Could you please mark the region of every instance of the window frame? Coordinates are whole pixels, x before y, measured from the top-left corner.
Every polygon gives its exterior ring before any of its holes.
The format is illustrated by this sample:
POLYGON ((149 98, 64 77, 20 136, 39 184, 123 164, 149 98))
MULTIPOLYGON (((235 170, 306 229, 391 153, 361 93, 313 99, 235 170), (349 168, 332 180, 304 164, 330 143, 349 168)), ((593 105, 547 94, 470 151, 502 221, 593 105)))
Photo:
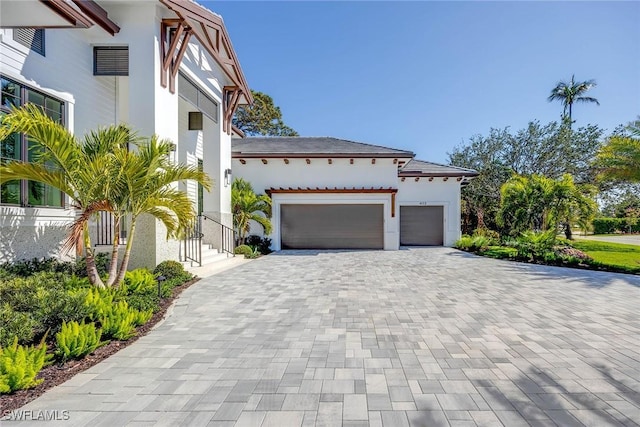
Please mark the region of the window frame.
POLYGON ((180 97, 193 105, 198 108, 198 110, 206 116, 213 120, 217 124, 218 122, 218 117, 220 113, 220 104, 213 98, 206 93, 190 78, 183 72, 178 72, 178 93, 180 97), (181 93, 180 88, 180 78, 185 80, 195 88, 196 92, 197 99, 193 100, 189 98, 181 93), (200 100, 202 96, 215 105, 215 114, 213 115, 209 112, 203 109, 200 100))
MULTIPOLYGON (((59 121, 63 126, 66 122, 66 103, 62 100, 52 96, 42 91, 22 83, 1 73, 0 79, 14 84, 19 87, 18 106, 23 106, 28 104, 28 94, 31 92, 43 96, 43 105, 35 104, 44 109, 45 113, 51 110, 46 107, 47 100, 50 99, 60 104, 59 121)), ((20 195, 19 196, 19 203, 8 203, 0 200, 0 206, 10 206, 28 208, 38 208, 65 209, 66 203, 66 196, 61 190, 60 193, 60 205, 51 205, 43 204, 33 205, 29 203, 29 180, 19 180, 20 195)), ((29 162, 29 138, 25 133, 19 133, 20 149, 20 157, 12 159, 6 158, 6 160, 29 162)), ((7 106, 0 102, 0 114, 9 114, 11 111, 11 106, 7 106)), ((0 85, 0 92, 2 88, 0 85)), ((53 191, 59 191, 54 189, 53 191)))

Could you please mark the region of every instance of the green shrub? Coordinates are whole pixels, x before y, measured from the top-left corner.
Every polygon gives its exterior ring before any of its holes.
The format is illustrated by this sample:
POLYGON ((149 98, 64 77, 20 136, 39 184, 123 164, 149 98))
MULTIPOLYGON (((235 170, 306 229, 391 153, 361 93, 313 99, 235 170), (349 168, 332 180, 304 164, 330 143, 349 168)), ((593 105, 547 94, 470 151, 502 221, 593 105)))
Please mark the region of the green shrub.
POLYGON ((145 291, 144 293, 136 293, 127 295, 121 298, 120 300, 126 301, 129 306, 134 309, 141 311, 149 311, 154 312, 158 310, 159 306, 160 299, 156 288, 145 291))
POLYGON ((157 287, 157 282, 153 274, 148 269, 137 269, 132 271, 128 271, 125 275, 124 281, 116 292, 115 301, 117 302, 122 300, 127 302, 130 307, 142 311, 156 311, 159 306, 159 299, 157 287))
POLYGON ((143 325, 149 321, 153 315, 153 311, 152 310, 142 311, 138 310, 134 310, 135 315, 134 318, 134 324, 137 326, 141 326, 143 325))
POLYGON ((16 261, 9 263, 3 263, 0 267, 3 270, 13 276, 28 277, 38 273, 46 272, 51 273, 61 273, 72 274, 74 271, 74 264, 70 262, 63 262, 53 258, 46 258, 42 259, 34 258, 33 259, 16 261))
MULTIPOLYGON (((97 270, 100 276, 106 275, 109 269, 110 263, 110 254, 105 252, 101 252, 94 255, 97 270)), ((79 276, 86 277, 86 258, 82 257, 77 260, 74 267, 75 273, 79 276)))
POLYGON ((18 344, 18 338, 16 337, 11 345, 6 347, 0 348, 0 393, 10 393, 17 390, 25 389, 35 387, 44 380, 35 378, 45 365, 50 363, 52 356, 46 353, 47 347, 43 339, 38 347, 33 346, 27 347, 18 344))
POLYGON ((0 306, 0 347, 7 347, 17 338, 19 343, 30 343, 34 336, 34 331, 36 323, 28 313, 16 312, 9 304, 5 303, 0 306))
POLYGON ((163 298, 167 298, 171 296, 173 289, 183 284, 192 278, 190 274, 189 276, 178 277, 171 279, 169 279, 163 282, 161 290, 163 298))
POLYGON ((59 330, 63 321, 81 321, 87 316, 88 310, 84 303, 85 298, 84 293, 66 289, 64 281, 66 276, 60 273, 41 272, 25 278, 20 277, 0 282, 0 301, 10 305, 14 311, 24 313, 30 316, 34 322, 34 333, 35 337, 41 336, 48 330, 55 334, 59 330))
POLYGON ((114 298, 115 292, 111 289, 99 289, 94 287, 87 292, 85 296, 84 304, 87 309, 87 317, 92 320, 96 320, 100 319, 108 313, 110 312, 114 303, 114 298))
POLYGON ((140 292, 143 293, 150 288, 154 289, 157 284, 155 277, 147 268, 139 268, 125 273, 124 282, 121 286, 121 288, 126 289, 127 293, 131 294, 140 292))
POLYGON ((517 254, 517 250, 513 247, 499 246, 490 246, 487 250, 483 251, 482 255, 493 258, 502 259, 512 259, 516 258, 517 254))
POLYGON ((90 283, 88 277, 81 277, 74 274, 65 278, 64 279, 64 285, 66 289, 75 290, 85 289, 89 289, 93 287, 90 283))
POLYGON ((517 250, 517 257, 526 260, 543 260, 553 258, 557 258, 553 252, 553 248, 556 243, 556 230, 551 230, 544 232, 538 232, 528 231, 523 233, 514 241, 509 241, 517 250))
POLYGON ((56 355, 63 361, 81 358, 91 353, 101 346, 107 343, 106 341, 101 341, 102 330, 96 328, 94 323, 85 324, 84 321, 82 323, 72 322, 69 323, 63 322, 60 332, 56 334, 56 340, 57 346, 56 355))
POLYGON ((595 234, 631 233, 636 233, 640 232, 640 222, 633 218, 608 218, 604 217, 602 218, 597 218, 592 221, 594 235, 595 234))
POLYGON ((498 245, 500 241, 500 235, 497 231, 489 229, 485 227, 486 228, 481 228, 475 229, 473 233, 473 237, 484 237, 488 239, 490 246, 498 245))
POLYGON ((165 277, 165 280, 171 280, 175 278, 182 278, 184 282, 193 276, 185 270, 183 265, 176 261, 168 260, 164 261, 157 265, 153 272, 154 276, 157 277, 161 276, 165 277))
POLYGON ((457 248, 463 250, 472 252, 476 252, 485 250, 493 243, 491 239, 487 237, 479 235, 480 236, 462 236, 453 246, 457 248))
POLYGON ((254 255, 254 251, 250 246, 246 245, 240 245, 235 248, 234 253, 243 255, 248 258, 254 255))
POLYGON ((257 250, 260 254, 266 255, 272 252, 271 248, 272 239, 265 237, 261 237, 256 235, 252 235, 247 238, 246 243, 249 246, 255 251, 257 250))
POLYGON ((472 237, 467 235, 463 235, 459 240, 455 242, 454 247, 461 250, 467 251, 471 251, 471 247, 473 246, 473 239, 472 237))
POLYGON ((112 305, 110 310, 99 319, 105 336, 121 340, 126 340, 132 337, 135 333, 135 327, 143 324, 150 319, 153 313, 150 311, 141 312, 130 307, 126 301, 121 301, 112 305))

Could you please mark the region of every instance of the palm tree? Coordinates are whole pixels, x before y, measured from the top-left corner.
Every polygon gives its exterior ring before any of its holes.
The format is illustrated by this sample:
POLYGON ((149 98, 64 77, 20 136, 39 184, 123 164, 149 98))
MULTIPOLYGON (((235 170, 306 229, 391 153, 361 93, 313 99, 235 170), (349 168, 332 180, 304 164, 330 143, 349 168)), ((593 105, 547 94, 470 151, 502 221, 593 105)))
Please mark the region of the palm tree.
POLYGON ((566 174, 557 180, 536 174, 529 176, 514 175, 501 188, 501 206, 498 216, 498 222, 508 230, 511 234, 516 236, 528 230, 539 231, 558 230, 561 225, 567 238, 571 238, 571 224, 575 222, 579 224, 584 224, 590 221, 597 210, 597 206, 593 199, 595 192, 594 188, 586 185, 580 186, 575 184, 572 175, 566 174))
POLYGON ((69 250, 74 246, 83 249, 86 255, 87 274, 91 283, 99 287, 106 287, 97 271, 88 227, 90 219, 103 210, 114 215, 114 239, 107 286, 120 283, 127 269, 135 233, 136 221, 142 214, 150 214, 163 222, 167 229, 167 237, 176 237, 196 217, 192 202, 185 193, 174 188, 174 184, 186 180, 195 180, 209 190, 211 186, 209 178, 195 166, 175 165, 168 160, 173 146, 169 141, 161 141, 155 136, 147 140, 136 137, 127 126, 113 126, 89 133, 80 144, 65 128, 48 117, 36 106, 28 105, 14 110, 3 119, 0 129, 0 141, 15 132, 27 134, 37 145, 39 155, 34 163, 14 162, 0 165, 0 184, 19 179, 27 179, 51 186, 67 194, 78 212, 63 248, 69 250), (131 217, 125 253, 118 269, 119 230, 125 214, 131 217), (134 143, 138 149, 128 150, 128 143, 134 143))
POLYGON ((265 234, 271 234, 272 226, 270 219, 272 202, 268 196, 264 195, 259 195, 255 193, 250 183, 242 179, 235 179, 232 185, 232 194, 231 196, 233 220, 234 226, 237 230, 239 238, 240 244, 244 244, 247 236, 250 231, 250 222, 254 221, 263 227, 265 234))
MULTIPOLYGON (((63 245, 63 250, 69 250, 75 246, 78 253, 85 252, 88 277, 91 283, 99 287, 105 286, 97 271, 88 225, 90 218, 101 211, 113 212, 114 208, 111 202, 114 193, 120 191, 114 183, 113 176, 115 170, 113 153, 125 147, 129 139, 129 130, 122 126, 113 126, 101 129, 86 135, 81 143, 64 127, 47 116, 34 104, 15 109, 4 117, 0 129, 0 141, 12 133, 23 133, 28 134, 37 154, 35 161, 30 163, 15 161, 0 165, 0 184, 15 180, 25 179, 48 185, 61 191, 70 197, 73 207, 77 209, 77 217, 70 229, 69 234, 63 245)), ((117 254, 117 243, 115 249, 117 254)))
POLYGON ((128 266, 138 218, 145 213, 161 221, 167 229, 167 238, 177 238, 192 223, 196 216, 193 202, 186 193, 176 188, 175 184, 188 180, 195 180, 207 190, 211 190, 211 179, 196 166, 172 163, 169 157, 174 145, 169 141, 154 136, 146 141, 137 141, 137 150, 121 150, 117 153, 115 162, 120 173, 119 183, 125 191, 118 192, 118 197, 113 200, 114 210, 131 217, 123 259, 114 282, 116 284, 122 282, 128 266))
POLYGON ((603 178, 614 181, 635 182, 640 182, 640 138, 616 135, 610 138, 597 154, 595 164, 600 171, 603 178))
POLYGON ((586 103, 593 103, 600 105, 598 100, 592 97, 584 96, 585 93, 597 85, 594 79, 581 82, 575 82, 575 75, 572 75, 570 82, 560 81, 557 84, 552 90, 548 98, 548 102, 559 101, 563 103, 563 120, 567 120, 570 126, 572 122, 572 107, 575 102, 586 103))

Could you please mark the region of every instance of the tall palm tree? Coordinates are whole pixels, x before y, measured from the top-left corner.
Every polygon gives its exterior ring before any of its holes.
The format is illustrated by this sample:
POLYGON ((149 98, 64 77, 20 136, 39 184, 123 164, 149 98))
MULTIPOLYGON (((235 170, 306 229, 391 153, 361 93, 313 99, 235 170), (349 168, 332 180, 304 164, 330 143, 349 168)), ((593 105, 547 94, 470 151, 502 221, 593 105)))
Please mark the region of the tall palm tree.
POLYGON ((0 141, 13 133, 26 133, 34 145, 36 155, 34 163, 15 161, 0 165, 0 184, 15 180, 26 179, 51 186, 61 191, 70 197, 72 204, 77 210, 77 215, 62 249, 69 250, 75 246, 78 251, 86 255, 87 274, 91 283, 99 287, 105 286, 97 271, 88 225, 91 218, 101 211, 113 212, 112 197, 121 190, 113 182, 114 166, 114 153, 126 146, 129 136, 129 130, 122 126, 113 126, 101 129, 86 135, 81 143, 64 127, 47 116, 34 104, 15 109, 3 119, 0 128, 0 141))
POLYGON ((563 120, 567 120, 570 126, 572 122, 572 107, 575 102, 585 103, 593 103, 600 105, 598 100, 592 97, 584 96, 585 93, 597 85, 594 79, 581 82, 575 82, 575 75, 572 75, 571 82, 559 81, 552 90, 548 98, 548 102, 559 101, 563 103, 563 120))
POLYGON ((197 166, 171 163, 169 157, 174 145, 169 141, 154 136, 145 141, 138 140, 137 149, 132 151, 122 150, 118 151, 115 163, 120 173, 119 182, 123 189, 113 201, 114 210, 130 216, 129 227, 123 259, 114 282, 118 285, 123 280, 129 263, 137 222, 141 215, 148 214, 161 221, 167 229, 167 238, 177 238, 192 222, 196 216, 193 202, 186 193, 176 188, 174 184, 193 179, 209 191, 211 188, 211 181, 207 174, 199 170, 197 166))
POLYGON ((250 183, 242 179, 235 179, 232 185, 232 192, 231 197, 233 220, 234 226, 238 232, 240 244, 244 244, 247 236, 250 231, 251 221, 254 221, 262 226, 266 234, 271 234, 272 226, 270 219, 272 202, 268 196, 264 195, 259 195, 255 193, 250 183))

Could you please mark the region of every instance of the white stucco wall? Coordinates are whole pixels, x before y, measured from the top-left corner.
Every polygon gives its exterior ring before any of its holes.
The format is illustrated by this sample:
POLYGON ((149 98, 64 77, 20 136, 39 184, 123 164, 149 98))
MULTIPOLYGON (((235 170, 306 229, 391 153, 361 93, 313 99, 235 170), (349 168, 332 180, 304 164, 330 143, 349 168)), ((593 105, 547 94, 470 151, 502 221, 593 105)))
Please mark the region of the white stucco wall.
MULTIPOLYGON (((384 249, 389 250, 399 249, 399 224, 400 206, 444 206, 444 246, 452 246, 460 236, 460 184, 454 177, 445 181, 441 178, 435 178, 431 181, 426 178, 421 178, 416 182, 414 177, 406 178, 403 183, 397 175, 397 168, 392 159, 376 159, 376 164, 371 164, 371 159, 354 159, 354 164, 350 164, 350 159, 332 159, 332 164, 328 164, 328 158, 311 158, 311 163, 307 164, 304 158, 299 159, 289 158, 289 165, 283 159, 270 158, 265 165, 261 159, 245 158, 245 165, 238 159, 232 159, 235 176, 249 181, 256 192, 261 193, 270 188, 314 188, 318 187, 359 188, 397 188, 395 216, 391 216, 391 194, 301 194, 277 193, 272 196, 273 204, 272 215, 273 231, 270 236, 273 240, 273 249, 280 250, 280 205, 289 203, 310 204, 326 204, 379 203, 384 205, 384 249)), ((262 235, 262 228, 257 224, 252 224, 251 234, 262 235)))
POLYGON ((399 206, 443 206, 444 220, 444 246, 452 246, 460 237, 460 183, 454 178, 450 178, 446 181, 442 178, 438 177, 434 177, 432 181, 425 177, 421 177, 417 182, 414 177, 407 177, 404 182, 398 179, 397 211, 399 216, 400 211, 399 206))
MULTIPOLYGON (((289 165, 281 158, 267 159, 267 164, 263 164, 262 159, 247 159, 244 165, 237 159, 233 159, 233 168, 235 176, 249 181, 256 192, 262 193, 271 188, 308 188, 336 188, 397 188, 397 167, 392 158, 377 158, 373 165, 371 158, 354 158, 352 165, 349 158, 332 158, 330 165, 327 158, 310 158, 310 165, 305 158, 289 158, 289 165)), ((336 194, 332 193, 320 194, 273 194, 272 220, 273 230, 270 236, 273 240, 272 245, 274 250, 280 250, 280 205, 289 203, 306 204, 382 204, 384 208, 384 249, 389 250, 398 249, 399 235, 397 216, 391 217, 391 193, 336 194)), ((262 235, 262 228, 256 224, 252 224, 251 234, 262 235)))
MULTIPOLYGON (((176 142, 178 161, 184 161, 188 158, 187 151, 193 153, 189 163, 204 158, 205 169, 220 188, 207 202, 230 224, 230 188, 220 186, 224 169, 230 167, 230 136, 223 133, 221 124, 222 106, 217 124, 207 123, 204 134, 183 138, 180 127, 180 106, 178 94, 160 86, 160 19, 175 16, 158 2, 105 2, 99 4, 107 10, 110 18, 120 26, 120 32, 113 37, 97 25, 87 29, 45 29, 46 56, 42 56, 14 42, 11 29, 0 29, 0 73, 57 98, 65 102, 67 127, 78 136, 98 127, 122 122, 130 124, 141 136, 156 134, 176 142), (125 45, 129 47, 129 77, 93 76, 93 47, 101 45, 125 45), (208 156, 218 159, 208 165, 208 156)), ((2 207, 0 222, 1 237, 22 236, 19 240, 13 239, 11 251, 2 249, 0 259, 40 256, 45 253, 50 256, 58 255, 56 250, 35 248, 33 242, 42 242, 43 231, 51 227, 52 235, 46 239, 60 241, 61 231, 74 217, 73 210, 2 207), (20 233, 12 229, 22 223, 20 233)), ((166 241, 166 230, 157 220, 143 219, 139 224, 135 240, 132 265, 152 267, 164 259, 178 259, 179 241, 166 241)), ((192 39, 181 69, 191 77, 221 106, 222 87, 231 83, 214 60, 192 39)))
POLYGON ((352 165, 349 158, 332 158, 332 164, 328 164, 328 158, 310 158, 310 164, 307 164, 305 158, 289 158, 289 164, 278 158, 267 159, 266 165, 258 158, 247 158, 244 165, 237 159, 233 159, 233 167, 236 177, 241 177, 251 182, 256 192, 262 192, 272 187, 304 187, 322 187, 349 187, 369 187, 397 188, 397 166, 393 164, 393 158, 377 158, 375 164, 371 164, 371 158, 354 158, 352 165))

